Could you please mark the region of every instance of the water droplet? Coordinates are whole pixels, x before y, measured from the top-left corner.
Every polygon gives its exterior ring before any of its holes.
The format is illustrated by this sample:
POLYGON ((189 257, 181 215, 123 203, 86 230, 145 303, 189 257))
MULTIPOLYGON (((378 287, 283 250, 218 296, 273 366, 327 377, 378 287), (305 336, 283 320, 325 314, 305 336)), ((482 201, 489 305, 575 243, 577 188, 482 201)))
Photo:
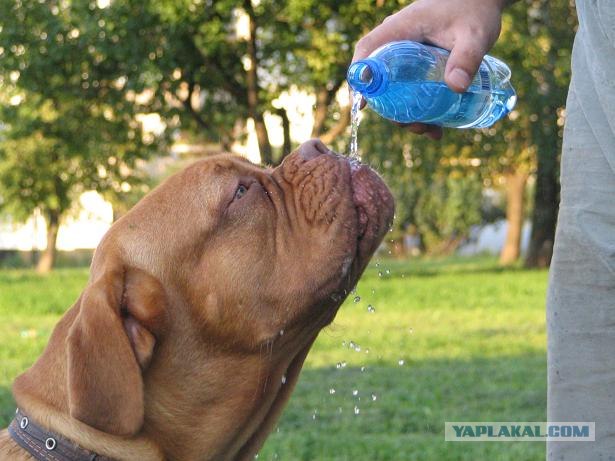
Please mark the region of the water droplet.
POLYGON ((281 383, 284 384, 285 384, 287 379, 285 375, 283 375, 281 379, 281 383))
POLYGON ((317 410, 314 410, 314 411, 312 415, 312 419, 315 420, 317 416, 317 410))
POLYGON ((355 415, 359 415, 360 411, 359 407, 358 406, 354 406, 354 413, 355 415))
POLYGON ((346 347, 346 342, 344 339, 342 342, 342 347, 346 347))
POLYGON ((375 267, 379 268, 380 266, 380 262, 376 262, 375 265, 375 267))
POLYGON ((378 276, 380 277, 384 276, 383 275, 382 271, 378 271, 378 276))
POLYGON ((284 331, 282 328, 279 332, 279 335, 282 336, 284 335, 284 331))
POLYGON ((371 353, 370 352, 369 348, 366 348, 365 353, 367 354, 371 353))
POLYGON ((352 391, 352 395, 355 396, 357 396, 359 391, 356 389, 352 391))
POLYGON ((364 367, 363 365, 360 369, 361 372, 364 372, 366 369, 365 365, 364 367))
POLYGON ((391 272, 390 269, 386 269, 385 272, 388 276, 391 272))
POLYGON ((333 395, 334 393, 335 395, 336 391, 334 388, 330 388, 329 390, 329 394, 333 395))
POLYGON ((413 328, 409 328, 408 331, 409 334, 413 334, 413 328))
POLYGON ((371 396, 372 401, 376 401, 377 399, 377 395, 374 393, 372 393, 371 396))
POLYGON ((372 295, 375 294, 375 288, 374 290, 372 287, 371 292, 372 295))
POLYGON ((360 302, 361 298, 360 296, 355 296, 353 301, 355 302, 353 303, 357 303, 360 302))
POLYGON ((375 311, 375 309, 373 305, 369 304, 367 308, 367 311, 370 313, 374 313, 375 311))
POLYGON ((399 367, 400 366, 403 366, 405 363, 406 362, 402 359, 401 358, 398 362, 399 367))
POLYGON ((336 364, 336 368, 341 369, 341 368, 345 368, 346 367, 346 363, 344 360, 343 362, 339 362, 336 364))

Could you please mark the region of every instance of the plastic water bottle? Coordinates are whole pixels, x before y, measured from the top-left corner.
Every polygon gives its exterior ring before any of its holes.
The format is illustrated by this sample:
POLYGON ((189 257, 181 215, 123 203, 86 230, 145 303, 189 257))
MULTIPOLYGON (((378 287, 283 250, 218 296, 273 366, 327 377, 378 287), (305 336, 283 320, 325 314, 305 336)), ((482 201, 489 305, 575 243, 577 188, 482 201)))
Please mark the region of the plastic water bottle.
POLYGON ((370 108, 385 118, 402 123, 419 122, 447 127, 468 128, 481 128, 490 126, 510 112, 516 103, 516 94, 510 83, 511 72, 507 65, 499 60, 490 56, 485 56, 478 71, 466 92, 460 94, 450 90, 444 82, 444 74, 449 52, 440 48, 410 41, 400 41, 387 44, 374 51, 368 58, 353 63, 348 70, 347 79, 352 89, 362 95, 370 108))

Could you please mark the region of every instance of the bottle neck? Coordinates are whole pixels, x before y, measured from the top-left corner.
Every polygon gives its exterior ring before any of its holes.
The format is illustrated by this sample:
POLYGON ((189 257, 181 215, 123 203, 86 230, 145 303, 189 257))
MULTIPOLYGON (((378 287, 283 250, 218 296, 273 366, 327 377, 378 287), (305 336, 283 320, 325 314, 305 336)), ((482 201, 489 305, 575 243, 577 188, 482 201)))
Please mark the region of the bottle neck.
POLYGON ((388 81, 388 69, 385 63, 379 59, 367 58, 359 61, 352 64, 348 70, 347 76, 347 80, 351 88, 356 91, 367 97, 373 97, 382 94, 386 89, 388 81))

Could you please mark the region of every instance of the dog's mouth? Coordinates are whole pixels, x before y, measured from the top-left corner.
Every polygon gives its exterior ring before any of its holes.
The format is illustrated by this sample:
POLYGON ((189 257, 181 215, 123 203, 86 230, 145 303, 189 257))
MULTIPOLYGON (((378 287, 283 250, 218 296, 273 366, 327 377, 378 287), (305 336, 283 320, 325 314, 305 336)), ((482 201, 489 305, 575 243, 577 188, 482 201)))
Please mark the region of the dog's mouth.
POLYGON ((358 257, 369 258, 381 241, 392 222, 394 207, 393 198, 388 188, 378 174, 369 167, 353 159, 349 159, 351 175, 352 199, 357 212, 359 249, 358 257))

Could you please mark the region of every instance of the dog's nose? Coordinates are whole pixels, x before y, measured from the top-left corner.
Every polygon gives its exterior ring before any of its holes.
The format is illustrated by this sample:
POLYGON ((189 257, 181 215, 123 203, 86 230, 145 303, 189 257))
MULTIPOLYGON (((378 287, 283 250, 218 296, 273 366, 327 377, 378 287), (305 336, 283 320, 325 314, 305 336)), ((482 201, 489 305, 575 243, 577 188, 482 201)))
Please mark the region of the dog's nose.
POLYGON ((322 154, 327 154, 331 152, 329 150, 323 142, 318 139, 313 139, 304 143, 299 147, 298 151, 302 158, 307 161, 312 159, 322 154))

